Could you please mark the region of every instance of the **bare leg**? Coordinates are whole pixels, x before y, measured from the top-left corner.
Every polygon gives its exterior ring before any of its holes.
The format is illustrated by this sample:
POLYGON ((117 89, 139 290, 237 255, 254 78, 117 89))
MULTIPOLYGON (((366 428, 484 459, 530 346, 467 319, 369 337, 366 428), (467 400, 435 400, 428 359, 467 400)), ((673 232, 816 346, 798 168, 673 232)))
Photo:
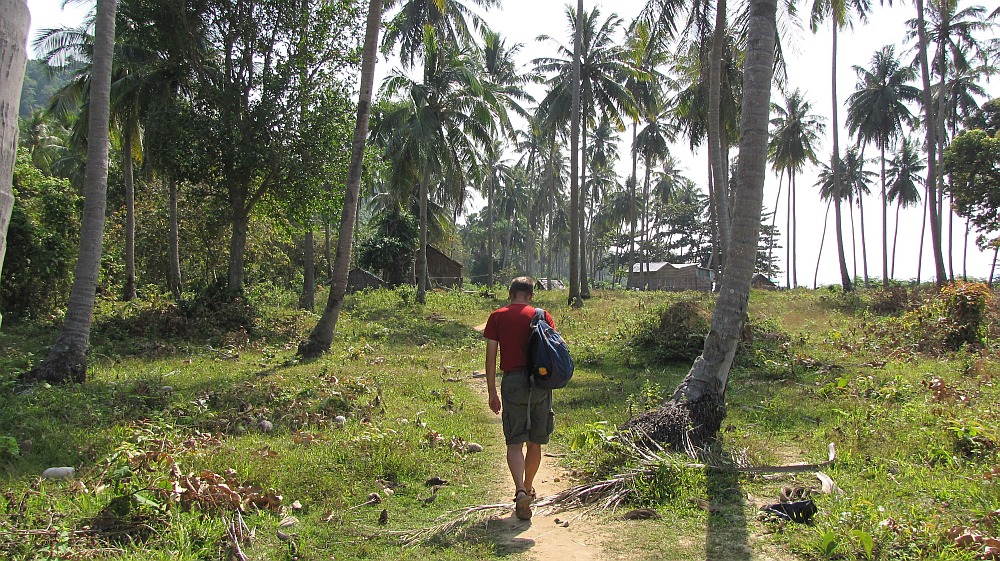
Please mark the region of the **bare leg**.
POLYGON ((533 442, 527 442, 527 450, 524 462, 524 472, 523 483, 524 487, 530 494, 533 487, 533 481, 539 469, 542 455, 541 449, 541 445, 533 442))
MULTIPOLYGON (((523 447, 521 443, 509 444, 507 447, 507 463, 515 485, 515 490, 525 490, 524 480, 525 476, 526 466, 525 456, 523 451, 523 447)), ((529 458, 530 454, 530 442, 529 444, 529 458)), ((536 464, 535 470, 538 469, 536 464)), ((533 478, 534 472, 531 473, 533 478)))

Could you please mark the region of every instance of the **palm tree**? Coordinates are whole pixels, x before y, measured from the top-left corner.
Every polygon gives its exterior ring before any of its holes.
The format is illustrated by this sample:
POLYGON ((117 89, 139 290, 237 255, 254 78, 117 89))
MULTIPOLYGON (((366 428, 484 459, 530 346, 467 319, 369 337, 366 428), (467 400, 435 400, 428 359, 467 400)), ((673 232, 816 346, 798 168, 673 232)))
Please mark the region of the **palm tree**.
POLYGON ((928 207, 930 217, 932 244, 932 250, 935 259, 936 281, 938 285, 943 285, 946 278, 941 242, 940 213, 938 208, 936 183, 938 171, 937 167, 938 135, 931 86, 931 68, 928 55, 929 37, 924 10, 924 0, 916 0, 915 6, 917 14, 915 21, 911 20, 911 29, 916 28, 917 48, 917 59, 920 68, 922 87, 922 107, 925 136, 925 147, 927 151, 927 178, 925 185, 927 196, 925 203, 928 207))
MULTIPOLYGON (((839 109, 837 90, 837 51, 838 31, 844 27, 854 27, 850 12, 855 12, 862 20, 866 19, 871 6, 869 0, 815 0, 811 7, 810 26, 813 32, 817 31, 821 22, 829 17, 832 33, 831 63, 832 73, 831 87, 832 93, 832 123, 833 149, 830 167, 835 191, 841 193, 839 127, 838 115, 839 109)), ((837 236, 838 252, 843 290, 848 291, 853 290, 853 284, 847 269, 842 233, 840 204, 842 199, 838 196, 833 198, 837 223, 837 236)))
POLYGON ((84 188, 85 199, 81 225, 80 249, 63 327, 59 337, 44 360, 25 375, 26 379, 58 383, 70 381, 81 383, 86 381, 87 355, 100 266, 105 219, 108 166, 108 135, 110 116, 112 61, 115 42, 115 22, 116 0, 99 0, 97 6, 93 64, 88 121, 87 161, 84 188))
POLYGON ((492 146, 495 132, 494 119, 501 114, 505 120, 505 111, 496 97, 484 87, 472 70, 474 64, 467 54, 446 43, 438 42, 433 27, 425 26, 424 64, 423 81, 416 81, 400 72, 391 74, 384 86, 384 92, 404 95, 403 103, 389 113, 379 125, 377 133, 387 139, 387 150, 401 158, 402 165, 414 166, 417 172, 420 230, 420 243, 418 248, 416 268, 418 280, 417 300, 423 304, 427 286, 426 247, 427 243, 429 190, 432 184, 465 185, 468 163, 476 160, 478 147, 492 146))
POLYGON ((331 346, 343 301, 346 294, 362 173, 362 167, 367 137, 378 44, 378 37, 381 24, 382 0, 369 0, 366 32, 362 54, 361 81, 356 122, 353 138, 351 158, 338 237, 338 243, 329 295, 323 314, 307 339, 298 346, 298 354, 306 358, 313 358, 326 352, 331 346))
MULTIPOLYGON (((387 30, 383 39, 383 50, 390 51, 398 45, 400 59, 408 66, 413 66, 417 56, 426 45, 424 27, 429 26, 434 29, 439 42, 447 42, 457 46, 471 43, 473 37, 468 20, 472 21, 474 28, 484 27, 485 23, 473 10, 460 0, 386 0, 385 9, 400 6, 399 10, 386 26, 387 30)), ((499 4, 499 0, 473 0, 476 5, 488 9, 499 4)))
MULTIPOLYGON (((871 181, 875 173, 864 169, 868 161, 863 155, 863 151, 857 147, 850 147, 842 160, 841 187, 846 190, 846 199, 850 202, 857 201, 861 224, 861 237, 863 270, 865 287, 870 287, 867 265, 867 253, 863 204, 864 197, 871 194, 871 181)), ((853 209, 851 217, 853 227, 853 209)), ((855 277, 856 275, 856 257, 855 259, 855 277)), ((852 242, 854 237, 852 227, 852 242)))
POLYGON ((737 185, 731 246, 709 332, 701 355, 694 363, 666 406, 674 410, 665 414, 661 411, 638 417, 632 424, 644 429, 647 435, 660 441, 681 445, 690 438, 698 443, 717 434, 724 416, 725 392, 735 353, 744 324, 757 251, 767 154, 767 126, 775 48, 776 26, 775 22, 776 2, 772 0, 751 0, 749 13, 747 50, 744 75, 745 102, 742 107, 740 130, 740 164, 737 170, 737 185), (687 416, 687 422, 677 422, 678 414, 687 416))
MULTIPOLYGON (((932 97, 936 111, 934 124, 936 128, 938 167, 937 187, 938 229, 942 228, 944 209, 944 151, 948 140, 947 126, 951 104, 949 82, 949 71, 958 74, 966 73, 976 65, 975 60, 988 61, 990 56, 987 47, 977 39, 976 34, 989 29, 993 24, 985 19, 986 9, 980 5, 959 9, 957 0, 935 0, 931 3, 929 38, 936 47, 932 70, 938 76, 938 85, 932 97)), ((951 242, 953 214, 949 209, 948 273, 950 279, 955 280, 952 264, 953 246, 951 242)))
MULTIPOLYGON (((581 175, 579 185, 586 185, 587 126, 597 117, 597 111, 606 116, 616 128, 623 128, 622 113, 635 114, 635 103, 629 90, 623 85, 628 76, 637 71, 631 65, 624 49, 615 42, 615 35, 623 22, 617 15, 612 14, 598 26, 600 11, 596 8, 589 13, 583 11, 581 6, 577 11, 567 10, 567 15, 572 27, 580 37, 581 44, 580 59, 580 85, 582 98, 585 102, 581 105, 581 129, 578 133, 583 143, 580 154, 585 159, 580 165, 581 175)), ((553 116, 563 114, 557 107, 566 105, 566 98, 575 68, 576 56, 570 57, 570 50, 560 45, 558 49, 563 58, 543 57, 534 60, 539 71, 556 73, 549 81, 550 91, 540 104, 544 112, 553 116)), ((581 188, 578 203, 577 219, 579 223, 578 234, 580 238, 579 259, 580 274, 579 278, 581 299, 590 297, 586 271, 586 230, 584 222, 587 194, 581 188)), ((547 35, 539 39, 552 40, 547 35)), ((571 286, 574 277, 571 272, 571 286)))
POLYGON ((17 146, 15 140, 18 129, 17 110, 19 103, 26 61, 26 42, 30 20, 30 15, 24 0, 1 0, 0 5, 0 28, 3 32, 0 42, 0 67, 5 69, 4 79, 0 85, 0 272, 3 264, 6 248, 7 228, 14 204, 12 181, 14 163, 16 158, 17 146))
POLYGON ((631 177, 626 182, 628 189, 628 214, 630 225, 628 276, 626 286, 632 286, 635 258, 635 241, 637 225, 636 193, 638 164, 637 138, 640 116, 648 112, 657 101, 663 97, 663 90, 668 78, 656 69, 668 60, 665 42, 658 40, 654 34, 654 26, 640 17, 631 26, 626 38, 625 53, 631 64, 638 72, 630 73, 627 78, 625 84, 633 99, 636 110, 632 119, 631 177))
MULTIPOLYGON (((642 245, 648 253, 649 247, 649 216, 648 218, 650 178, 654 166, 669 157, 668 146, 674 139, 673 129, 669 126, 667 118, 670 111, 661 109, 646 116, 647 124, 639 133, 636 140, 636 147, 643 159, 645 172, 642 190, 642 204, 645 210, 642 219, 642 229, 645 240, 642 245)), ((647 257, 643 259, 646 269, 645 273, 648 274, 649 261, 647 252, 647 257)), ((645 285, 645 279, 640 269, 640 285, 645 285)))
POLYGON ((859 79, 857 90, 849 96, 847 122, 851 133, 856 135, 862 147, 871 142, 880 149, 881 173, 883 289, 889 287, 889 277, 887 232, 887 215, 888 203, 886 181, 886 151, 894 140, 902 135, 904 124, 908 124, 913 118, 905 102, 918 100, 919 90, 907 83, 915 78, 915 71, 912 66, 903 66, 895 55, 894 46, 888 45, 873 55, 870 69, 854 66, 859 79))
POLYGON ((894 277, 894 271, 899 220, 899 209, 916 205, 920 200, 919 186, 922 180, 919 174, 926 166, 920 158, 917 146, 905 136, 890 162, 888 170, 889 185, 888 190, 888 200, 897 203, 892 253, 892 267, 890 275, 894 277))
POLYGON ((805 100, 800 90, 797 89, 790 93, 786 93, 783 106, 772 104, 772 111, 776 116, 771 119, 772 131, 769 146, 769 154, 774 171, 788 174, 788 226, 786 234, 788 238, 788 249, 791 258, 787 260, 789 272, 786 276, 786 286, 790 288, 798 286, 797 277, 797 260, 796 177, 806 164, 817 162, 814 145, 825 128, 822 117, 810 113, 812 109, 811 102, 805 100))

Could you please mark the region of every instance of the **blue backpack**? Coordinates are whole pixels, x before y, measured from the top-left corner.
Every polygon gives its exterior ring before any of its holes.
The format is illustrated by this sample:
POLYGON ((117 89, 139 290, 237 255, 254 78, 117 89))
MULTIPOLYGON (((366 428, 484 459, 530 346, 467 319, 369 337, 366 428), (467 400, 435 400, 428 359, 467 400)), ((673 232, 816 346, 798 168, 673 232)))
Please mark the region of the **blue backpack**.
POLYGON ((573 375, 574 365, 566 342, 548 322, 545 316, 545 311, 541 308, 536 308, 535 315, 532 319, 528 350, 528 357, 531 361, 530 373, 535 387, 548 390, 562 388, 566 386, 573 375))

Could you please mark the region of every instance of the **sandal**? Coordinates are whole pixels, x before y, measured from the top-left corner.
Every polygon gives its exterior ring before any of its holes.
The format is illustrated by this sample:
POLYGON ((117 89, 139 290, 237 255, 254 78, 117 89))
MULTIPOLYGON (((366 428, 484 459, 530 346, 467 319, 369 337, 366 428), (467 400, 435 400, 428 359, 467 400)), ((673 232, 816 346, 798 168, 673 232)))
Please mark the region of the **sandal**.
POLYGON ((521 520, 529 520, 532 516, 532 511, 530 507, 532 496, 525 489, 520 489, 516 491, 515 500, 515 516, 521 520))

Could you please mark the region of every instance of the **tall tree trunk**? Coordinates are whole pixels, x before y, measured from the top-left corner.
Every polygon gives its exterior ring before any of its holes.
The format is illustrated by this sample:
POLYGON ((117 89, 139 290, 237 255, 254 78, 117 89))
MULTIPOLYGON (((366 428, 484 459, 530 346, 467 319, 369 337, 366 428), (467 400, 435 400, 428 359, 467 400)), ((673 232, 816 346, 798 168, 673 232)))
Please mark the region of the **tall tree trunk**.
MULTIPOLYGON (((587 127, 588 113, 587 108, 590 104, 581 101, 581 129, 580 192, 578 218, 580 222, 579 226, 580 242, 580 282, 581 286, 580 293, 581 299, 587 299, 591 298, 589 287, 587 269, 587 244, 586 202, 589 196, 587 182, 587 127)), ((584 92, 589 101, 591 97, 590 87, 585 87, 584 92)))
MULTIPOLYGON (((425 169, 419 185, 419 245, 416 257, 415 271, 417 284, 416 299, 418 303, 425 304, 428 279, 427 258, 428 228, 428 214, 430 169, 425 169)), ((492 254, 488 258, 493 259, 492 254)))
POLYGON ((967 216, 965 224, 964 237, 963 249, 962 272, 963 281, 967 281, 967 257, 970 228, 970 220, 967 216))
POLYGON ((644 290, 648 290, 650 274, 651 249, 649 238, 649 189, 651 174, 651 170, 650 159, 647 155, 644 159, 644 167, 645 171, 643 188, 642 193, 643 198, 642 229, 642 264, 640 267, 640 285, 644 290))
POLYGON ((329 218, 324 218, 324 235, 325 239, 324 244, 324 255, 326 266, 326 276, 328 280, 333 278, 333 261, 331 255, 331 226, 329 218))
POLYGON ((123 171, 125 187, 124 195, 126 210, 125 237, 125 256, 126 276, 122 299, 126 302, 136 298, 135 249, 135 216, 133 163, 132 154, 132 135, 126 123, 123 130, 122 145, 123 171))
POLYGON ((839 21, 834 13, 831 17, 832 25, 832 127, 833 149, 832 168, 834 188, 835 224, 839 263, 842 281, 842 287, 845 292, 853 291, 853 283, 847 268, 843 236, 841 204, 843 190, 839 148, 839 134, 837 85, 836 72, 837 68, 838 36, 839 21))
POLYGON ((859 214, 860 218, 861 234, 862 259, 865 289, 870 288, 870 280, 867 263, 868 263, 867 254, 867 242, 865 220, 865 216, 863 208, 863 195, 859 191, 858 196, 859 214))
POLYGON ((242 293, 245 274, 244 266, 250 214, 246 198, 240 199, 238 195, 231 199, 232 215, 232 229, 229 247, 229 257, 227 279, 227 287, 230 294, 237 295, 242 293))
MULTIPOLYGON (((24 0, 0 0, 0 272, 1 274, 6 248, 7 231, 14 203, 12 184, 13 169, 17 150, 18 118, 19 103, 26 63, 26 42, 30 24, 30 14, 24 0)), ((2 324, 2 314, 0 314, 0 324, 2 324)))
POLYGON ((792 169, 790 180, 789 195, 791 198, 791 212, 792 220, 791 233, 792 255, 792 288, 798 288, 797 277, 797 218, 796 214, 797 192, 797 176, 792 169))
POLYGON ((626 287, 630 288, 634 286, 634 269, 636 261, 635 256, 635 240, 637 225, 636 192, 637 184, 637 163, 638 157, 637 146, 637 131, 638 121, 633 121, 632 160, 632 167, 631 182, 629 186, 629 214, 630 228, 629 251, 629 266, 626 287))
POLYGON ((817 289, 818 277, 818 273, 823 249, 825 242, 825 238, 827 231, 830 207, 832 203, 832 198, 828 203, 826 210, 819 248, 814 275, 813 290, 817 289))
POLYGON ((922 223, 918 255, 918 264, 916 280, 917 287, 918 285, 919 287, 921 278, 923 250, 926 230, 927 223, 929 219, 928 212, 929 206, 928 197, 925 197, 924 202, 924 206, 922 216, 922 223))
POLYGON ((709 332, 706 337, 703 351, 665 406, 651 413, 637 418, 631 425, 641 428, 654 439, 680 446, 689 438, 699 443, 712 438, 717 434, 725 414, 725 393, 734 357, 747 316, 751 280, 754 270, 766 172, 770 95, 776 31, 775 20, 776 0, 751 0, 750 7, 747 48, 743 81, 744 100, 740 125, 740 164, 737 170, 736 209, 730 250, 709 332))
POLYGON ((922 94, 922 106, 924 114, 924 123, 930 123, 925 128, 925 145, 928 151, 927 164, 927 177, 926 184, 929 216, 931 227, 931 244, 935 262, 936 276, 936 282, 940 287, 945 283, 947 278, 942 251, 940 211, 937 204, 937 160, 936 156, 937 142, 937 129, 933 104, 927 48, 928 42, 924 12, 924 0, 916 0, 918 36, 918 55, 923 89, 922 94))
POLYGON ((894 228, 894 235, 892 249, 892 255, 890 275, 894 280, 895 276, 895 262, 896 252, 898 237, 899 215, 901 205, 897 205, 897 208, 895 213, 894 228))
POLYGON ((362 165, 368 130, 375 66, 377 59, 378 40, 383 4, 382 0, 369 0, 366 32, 362 54, 361 81, 355 130, 353 136, 351 158, 338 237, 337 250, 328 300, 322 316, 306 340, 299 344, 298 354, 305 358, 315 358, 330 349, 346 292, 351 259, 354 226, 357 218, 358 200, 363 169, 362 165))
POLYGON ((110 114, 110 95, 112 60, 115 41, 116 0, 98 0, 97 9, 89 109, 87 155, 84 185, 84 205, 81 226, 79 254, 63 327, 57 340, 44 360, 32 370, 25 374, 25 379, 58 383, 70 381, 81 383, 86 382, 87 360, 90 333, 99 275, 105 219, 109 154, 108 133, 110 114))
POLYGON ((882 198, 882 254, 883 276, 883 289, 889 289, 889 284, 888 252, 887 233, 887 213, 888 203, 885 176, 886 178, 885 153, 885 149, 881 146, 880 151, 881 170, 880 175, 882 198))
POLYGON ((575 308, 579 308, 583 306, 580 290, 579 271, 580 235, 579 231, 580 169, 579 139, 581 120, 581 68, 583 21, 584 17, 583 0, 578 0, 577 13, 577 24, 575 32, 572 83, 571 148, 570 226, 569 283, 568 303, 575 308))
POLYGON ((179 226, 177 181, 171 177, 168 181, 168 209, 169 229, 168 252, 168 287, 175 299, 180 299, 182 291, 182 282, 179 252, 179 226))
POLYGON ((497 170, 491 170, 491 175, 488 180, 487 191, 487 224, 488 228, 487 245, 487 285, 491 286, 495 283, 494 272, 495 248, 494 245, 494 203, 493 199, 494 185, 494 176, 497 170))
MULTIPOLYGON (((779 185, 773 209, 771 227, 768 246, 768 253, 767 264, 768 266, 767 273, 770 278, 773 272, 771 265, 774 245, 775 228, 777 216, 777 209, 780 203, 780 197, 783 185, 783 174, 779 174, 779 185)), ((786 267, 790 259, 790 255, 789 250, 790 244, 786 244, 786 267)), ((786 273, 786 289, 789 285, 788 275, 786 273)), ((787 204, 790 208, 790 196, 787 204)), ((790 214, 786 220, 790 221, 790 214)))
POLYGON ((993 284, 994 276, 996 268, 998 253, 1000 253, 1000 244, 996 244, 995 248, 988 282, 988 286, 991 290, 993 288, 993 284))
POLYGON ((721 79, 727 22, 727 0, 717 0, 716 5, 716 17, 712 40, 712 55, 710 63, 709 86, 708 133, 709 152, 714 190, 714 201, 719 239, 719 266, 724 276, 731 237, 731 225, 729 187, 723 148, 725 141, 723 137, 721 107, 721 79))
POLYGON ((316 286, 314 234, 310 224, 304 236, 303 245, 303 287, 299 302, 299 307, 305 310, 312 311, 315 306, 315 298, 316 286))

